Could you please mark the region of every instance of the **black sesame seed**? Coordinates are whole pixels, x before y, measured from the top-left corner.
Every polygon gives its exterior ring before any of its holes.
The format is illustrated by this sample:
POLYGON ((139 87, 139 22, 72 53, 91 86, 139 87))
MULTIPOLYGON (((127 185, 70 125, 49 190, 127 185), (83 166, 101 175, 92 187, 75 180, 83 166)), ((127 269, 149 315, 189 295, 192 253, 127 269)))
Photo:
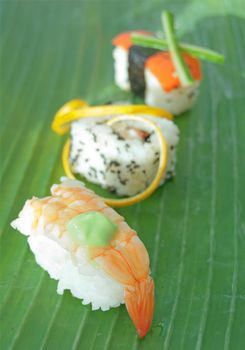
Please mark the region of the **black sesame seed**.
POLYGON ((70 160, 72 165, 74 165, 77 160, 78 160, 79 156, 77 153, 76 156, 72 159, 70 160))
POLYGON ((125 138, 121 135, 118 133, 114 131, 113 130, 113 134, 117 137, 118 140, 125 140, 125 138))
POLYGON ((195 96, 195 92, 192 92, 188 94, 188 98, 191 99, 195 96))
POLYGON ((110 161, 109 166, 113 166, 114 165, 116 167, 120 166, 120 163, 116 161, 112 160, 114 161, 110 161))
POLYGON ((144 142, 150 142, 150 140, 151 134, 149 134, 144 138, 144 142))
POLYGON ((107 161, 105 155, 101 153, 100 156, 102 158, 104 165, 107 165, 107 161))
POLYGON ((91 133, 93 137, 94 142, 97 142, 97 138, 96 134, 92 133, 91 133))
POLYGON ((109 186, 107 187, 110 192, 112 193, 116 193, 116 188, 113 186, 109 186))
POLYGON ((93 167, 88 168, 90 169, 90 173, 92 174, 93 172, 93 175, 96 179, 97 177, 97 170, 93 167))

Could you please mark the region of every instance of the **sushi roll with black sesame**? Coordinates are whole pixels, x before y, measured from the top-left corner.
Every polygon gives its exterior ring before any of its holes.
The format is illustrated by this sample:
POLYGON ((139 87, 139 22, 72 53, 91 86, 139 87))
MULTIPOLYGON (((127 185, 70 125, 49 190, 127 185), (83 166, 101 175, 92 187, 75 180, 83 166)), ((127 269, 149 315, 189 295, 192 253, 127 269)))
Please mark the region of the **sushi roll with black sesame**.
MULTIPOLYGON (((72 123, 71 128, 70 165, 73 172, 81 175, 91 182, 98 184, 114 193, 124 196, 132 196, 145 190, 153 180, 158 168, 160 154, 158 138, 149 126, 137 120, 127 122, 123 120, 112 125, 105 123, 108 118, 104 118, 104 122, 100 119, 81 119, 72 123)), ((152 119, 161 129, 167 145, 167 165, 161 183, 163 183, 174 175, 176 158, 176 149, 179 139, 179 131, 176 125, 170 120, 162 118, 143 115, 145 118, 152 119)))
POLYGON ((170 112, 177 115, 191 108, 197 96, 200 83, 202 77, 200 64, 199 60, 186 53, 183 54, 183 58, 189 69, 194 82, 188 86, 182 86, 174 65, 169 51, 162 51, 155 49, 133 45, 131 38, 132 33, 137 33, 151 36, 150 33, 139 31, 121 33, 115 37, 112 42, 115 47, 113 51, 115 78, 115 82, 121 89, 131 91, 138 95, 141 95, 144 99, 146 104, 167 109, 170 112))

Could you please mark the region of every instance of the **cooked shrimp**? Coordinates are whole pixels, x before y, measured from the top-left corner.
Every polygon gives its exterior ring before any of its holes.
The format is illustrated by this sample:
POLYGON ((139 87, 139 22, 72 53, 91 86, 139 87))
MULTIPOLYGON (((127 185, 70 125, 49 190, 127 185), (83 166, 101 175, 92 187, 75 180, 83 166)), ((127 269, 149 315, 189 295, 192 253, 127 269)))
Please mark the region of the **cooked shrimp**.
POLYGON ((128 312, 135 326, 140 337, 144 337, 149 330, 152 320, 154 305, 154 284, 152 279, 149 274, 149 257, 146 249, 134 230, 129 227, 122 216, 112 209, 107 206, 102 200, 91 191, 87 189, 79 182, 66 179, 64 182, 58 185, 53 185, 51 189, 51 196, 41 199, 33 198, 27 202, 20 216, 13 225, 21 230, 20 225, 17 221, 24 217, 23 212, 26 206, 28 206, 28 211, 33 213, 28 217, 32 217, 30 231, 37 234, 41 232, 61 245, 64 249, 72 254, 74 261, 81 264, 84 249, 86 249, 91 264, 108 275, 123 287, 124 299, 128 312), (117 225, 117 231, 108 245, 103 247, 83 246, 74 241, 67 230, 67 225, 70 220, 80 214, 90 212, 99 212, 105 216, 112 222, 117 225))

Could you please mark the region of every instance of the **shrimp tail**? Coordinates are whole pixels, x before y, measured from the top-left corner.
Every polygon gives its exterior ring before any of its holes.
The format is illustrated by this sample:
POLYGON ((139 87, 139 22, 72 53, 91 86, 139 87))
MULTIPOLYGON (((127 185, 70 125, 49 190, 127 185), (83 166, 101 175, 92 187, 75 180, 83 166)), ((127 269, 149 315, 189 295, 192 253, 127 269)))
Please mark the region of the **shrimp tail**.
POLYGON ((149 276, 142 281, 136 283, 134 286, 130 285, 126 287, 125 292, 125 301, 128 312, 136 328, 140 338, 143 338, 147 333, 151 325, 152 320, 153 316, 154 306, 154 283, 151 277, 149 276))

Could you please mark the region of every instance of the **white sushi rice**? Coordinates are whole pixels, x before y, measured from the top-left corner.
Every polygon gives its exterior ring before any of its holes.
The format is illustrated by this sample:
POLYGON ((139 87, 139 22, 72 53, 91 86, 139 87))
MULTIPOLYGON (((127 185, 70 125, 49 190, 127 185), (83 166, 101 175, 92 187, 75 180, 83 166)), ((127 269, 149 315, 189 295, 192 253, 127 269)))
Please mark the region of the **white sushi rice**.
POLYGON ((113 50, 114 65, 115 77, 115 84, 123 90, 128 91, 130 90, 130 85, 128 73, 128 51, 123 48, 119 46, 113 50))
MULTIPOLYGON (((157 171, 159 160, 159 142, 157 137, 150 127, 143 123, 136 122, 118 123, 116 128, 90 119, 75 121, 71 127, 71 144, 70 161, 73 172, 78 173, 83 176, 88 180, 112 191, 120 195, 126 195, 131 196, 144 190, 150 183, 153 179, 157 171), (147 141, 142 141, 137 135, 134 128, 138 128, 151 133, 147 141), (125 128, 128 133, 125 137, 125 128), (127 129, 130 124, 130 130, 127 129)), ((176 125, 170 120, 142 115, 147 118, 156 122, 162 130, 164 136, 166 140, 168 149, 168 158, 166 171, 162 179, 162 184, 167 179, 174 175, 176 159, 176 149, 179 139, 179 131, 176 125)))
POLYGON ((146 83, 145 96, 145 100, 146 104, 166 109, 176 116, 191 108, 198 94, 198 89, 200 84, 198 80, 190 86, 176 88, 167 93, 162 87, 158 79, 153 75, 149 69, 145 69, 145 77, 146 83))
MULTIPOLYGON (((41 217, 37 228, 33 229, 34 212, 28 201, 27 201, 18 218, 11 223, 12 227, 28 237, 28 241, 30 248, 34 254, 36 261, 43 269, 49 273, 50 277, 58 281, 57 294, 63 294, 64 290, 69 290, 73 296, 81 299, 84 305, 91 303, 92 309, 95 310, 100 308, 105 311, 112 307, 117 307, 124 302, 124 286, 111 278, 108 274, 91 263, 88 259, 85 249, 79 249, 79 256, 72 253, 63 247, 60 239, 55 239, 52 237, 58 236, 54 230, 58 228, 45 226, 45 230, 41 217)), ((66 185, 70 186, 72 182, 68 181, 66 185)))
POLYGON ((36 261, 42 268, 48 272, 51 278, 58 280, 57 293, 59 294, 63 294, 64 290, 69 290, 73 296, 83 300, 82 303, 85 305, 92 303, 92 309, 95 310, 100 308, 105 311, 112 307, 117 307, 122 303, 124 303, 123 298, 124 300, 123 286, 111 278, 103 271, 95 268, 88 263, 79 268, 75 265, 70 253, 63 248, 56 242, 42 235, 38 236, 31 235, 28 239, 29 246, 35 256, 36 261))
MULTIPOLYGON (((157 78, 150 70, 146 68, 144 72, 146 86, 145 91, 145 103, 152 106, 163 108, 167 110, 172 114, 177 115, 182 113, 191 108, 196 99, 198 95, 198 89, 201 82, 197 81, 189 87, 182 87, 176 88, 169 92, 165 91, 157 78)), ((128 51, 121 47, 117 46, 113 51, 114 65, 114 77, 116 85, 123 90, 128 91, 130 90, 130 86, 128 68, 128 51)))

